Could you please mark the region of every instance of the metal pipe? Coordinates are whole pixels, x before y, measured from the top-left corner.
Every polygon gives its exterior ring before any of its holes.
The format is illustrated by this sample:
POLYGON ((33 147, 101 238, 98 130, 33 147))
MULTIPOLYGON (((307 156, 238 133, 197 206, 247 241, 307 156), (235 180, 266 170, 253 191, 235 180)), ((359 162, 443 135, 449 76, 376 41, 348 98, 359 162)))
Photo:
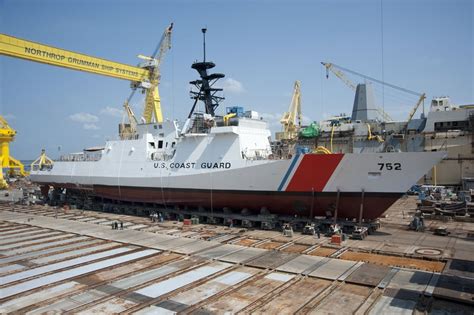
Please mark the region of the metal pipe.
POLYGON ((208 28, 202 28, 203 38, 203 62, 206 62, 206 49, 205 36, 207 29, 208 28))
POLYGON ((362 221, 364 205, 364 199, 365 191, 366 190, 362 189, 361 200, 359 216, 359 226, 362 226, 362 221))
POLYGON ((339 189, 337 190, 336 205, 334 217, 334 224, 338 223, 337 222, 338 209, 339 205, 340 195, 340 191, 339 189))

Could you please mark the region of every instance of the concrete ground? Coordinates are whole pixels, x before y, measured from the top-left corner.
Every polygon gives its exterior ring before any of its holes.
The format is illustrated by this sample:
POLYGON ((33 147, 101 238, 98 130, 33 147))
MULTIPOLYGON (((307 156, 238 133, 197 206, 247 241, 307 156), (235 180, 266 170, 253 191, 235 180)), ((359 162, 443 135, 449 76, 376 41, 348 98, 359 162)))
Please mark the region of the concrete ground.
MULTIPOLYGON (((413 211, 413 199, 402 199, 389 210, 380 230, 363 241, 349 240, 338 246, 331 245, 328 238, 309 236, 296 233, 290 238, 276 231, 246 230, 221 226, 198 225, 189 227, 177 222, 153 223, 147 218, 88 211, 57 209, 45 206, 22 206, 0 205, 0 312, 39 313, 50 312, 89 313, 223 313, 378 314, 383 313, 398 314, 445 313, 472 314, 474 293, 473 246, 469 235, 472 231, 472 222, 444 222, 453 233, 447 237, 435 236, 428 230, 422 233, 406 230, 409 212, 413 211), (112 222, 124 222, 124 230, 112 230, 112 222)), ((430 227, 440 222, 428 222, 430 227)))

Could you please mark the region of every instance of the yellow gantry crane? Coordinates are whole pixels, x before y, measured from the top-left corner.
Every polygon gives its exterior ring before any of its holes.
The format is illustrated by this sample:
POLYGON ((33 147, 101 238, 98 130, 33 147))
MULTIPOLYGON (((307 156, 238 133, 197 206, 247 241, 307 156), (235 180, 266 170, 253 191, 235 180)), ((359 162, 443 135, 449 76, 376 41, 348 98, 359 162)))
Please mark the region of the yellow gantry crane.
MULTIPOLYGON (((150 56, 139 55, 138 57, 146 60, 137 67, 62 49, 18 38, 4 34, 0 34, 0 55, 4 55, 80 71, 131 81, 132 90, 141 89, 146 91, 145 105, 143 115, 146 124, 154 121, 159 123, 163 121, 160 98, 158 88, 160 76, 159 67, 162 59, 166 51, 170 49, 171 45, 171 37, 173 22, 165 30, 159 44, 154 53, 150 56)), ((125 109, 130 119, 134 118, 132 110, 127 108, 132 94, 124 104, 125 109)))
POLYGON ((300 81, 295 81, 292 98, 289 108, 288 112, 284 113, 280 121, 283 131, 276 133, 276 140, 291 140, 296 138, 301 127, 301 123, 302 119, 301 114, 301 96, 300 81))
POLYGON ((8 123, 4 117, 0 115, 0 189, 4 189, 8 187, 6 182, 3 177, 3 170, 7 171, 9 175, 17 174, 21 176, 26 176, 27 174, 22 163, 10 155, 9 145, 14 139, 16 132, 13 128, 10 127, 8 123))

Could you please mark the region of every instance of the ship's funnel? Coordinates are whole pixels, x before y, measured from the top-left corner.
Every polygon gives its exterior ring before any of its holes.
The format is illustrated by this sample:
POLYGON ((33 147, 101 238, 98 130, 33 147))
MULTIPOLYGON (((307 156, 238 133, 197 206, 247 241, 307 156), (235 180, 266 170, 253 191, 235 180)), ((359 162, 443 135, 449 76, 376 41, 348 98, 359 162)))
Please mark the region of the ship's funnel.
POLYGON ((383 120, 375 106, 375 99, 372 84, 358 84, 356 90, 354 103, 351 117, 352 121, 360 120, 360 121, 364 122, 376 120, 383 120))

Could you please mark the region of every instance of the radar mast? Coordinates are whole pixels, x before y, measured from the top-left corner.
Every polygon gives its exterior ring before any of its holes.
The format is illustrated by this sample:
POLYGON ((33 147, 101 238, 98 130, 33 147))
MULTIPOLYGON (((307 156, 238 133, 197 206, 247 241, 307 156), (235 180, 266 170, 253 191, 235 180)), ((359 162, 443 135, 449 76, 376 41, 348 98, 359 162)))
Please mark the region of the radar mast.
POLYGON ((219 92, 223 91, 223 89, 213 87, 218 80, 225 77, 225 75, 221 73, 208 74, 208 71, 216 66, 212 61, 206 61, 206 44, 205 37, 207 29, 203 27, 202 31, 203 35, 203 61, 193 63, 191 67, 199 73, 200 79, 189 82, 198 90, 196 91, 190 91, 191 99, 195 100, 191 110, 188 116, 189 119, 194 112, 198 101, 202 101, 205 106, 205 113, 214 117, 216 108, 219 106, 219 102, 223 101, 225 98, 221 96, 215 95, 219 92))

